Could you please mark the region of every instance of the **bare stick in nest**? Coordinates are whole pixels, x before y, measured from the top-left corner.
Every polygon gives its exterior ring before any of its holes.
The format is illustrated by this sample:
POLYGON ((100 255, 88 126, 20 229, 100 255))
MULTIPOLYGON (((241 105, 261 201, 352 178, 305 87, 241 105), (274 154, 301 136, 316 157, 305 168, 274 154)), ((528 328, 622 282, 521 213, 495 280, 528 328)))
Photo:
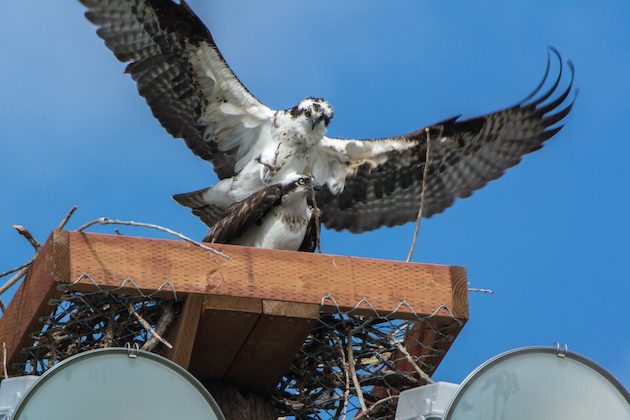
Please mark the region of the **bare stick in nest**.
POLYGON ((349 368, 341 342, 339 338, 335 337, 336 341, 339 351, 341 359, 341 363, 343 367, 345 376, 345 381, 344 402, 342 414, 342 419, 346 420, 347 416, 347 410, 349 401, 350 387, 350 375, 349 368))
POLYGON ((421 379, 425 381, 425 382, 429 384, 434 382, 429 375, 424 372, 418 365, 407 350, 402 344, 399 340, 392 336, 392 340, 400 352, 405 356, 408 361, 416 371, 421 379))
POLYGON ((40 249, 40 244, 37 240, 24 226, 15 224, 12 224, 12 227, 22 236, 27 240, 36 251, 40 249))
POLYGON ((153 329, 149 323, 136 312, 131 303, 127 303, 127 307, 130 313, 134 315, 134 316, 146 331, 148 331, 152 336, 156 338, 169 349, 171 349, 174 347, 170 343, 163 338, 153 329))
POLYGON ((154 334, 151 338, 145 342, 141 348, 141 350, 148 351, 152 351, 157 345, 160 340, 158 337, 165 334, 174 319, 174 315, 173 306, 172 302, 165 302, 161 304, 162 313, 158 321, 155 331, 157 335, 154 334))
POLYGON ((23 277, 26 275, 30 267, 30 263, 28 265, 24 267, 16 273, 16 274, 0 287, 0 296, 4 293, 17 282, 23 277))
POLYGON ((393 395, 382 399, 376 402, 372 405, 370 407, 367 411, 366 413, 360 413, 353 419, 357 420, 365 418, 369 418, 369 414, 370 416, 375 410, 380 405, 399 398, 399 395, 393 395))
POLYGON ((354 330, 348 330, 348 343, 347 347, 349 372, 352 377, 357 396, 359 400, 362 412, 367 414, 367 406, 366 406, 362 390, 356 373, 355 366, 354 356, 353 351, 353 334, 354 330))
POLYGON ((76 211, 79 208, 76 206, 77 205, 73 206, 62 220, 56 229, 57 230, 63 230, 69 220, 76 211))
POLYGON ((19 271, 25 268, 28 268, 33 263, 34 259, 34 258, 29 261, 19 266, 9 270, 2 273, 0 273, 0 278, 5 277, 9 275, 19 271))
POLYGON ((417 240, 420 228, 424 204, 426 185, 428 174, 431 141, 430 140, 430 132, 429 128, 425 128, 426 138, 427 138, 426 147, 426 151, 424 163, 422 183, 421 188, 419 209, 414 234, 413 240, 407 257, 405 262, 410 262, 411 259, 415 250, 417 240))
POLYGON ((167 228, 158 225, 146 223, 130 221, 126 221, 106 218, 105 216, 85 224, 76 230, 81 232, 95 225, 119 225, 139 227, 154 229, 171 235, 179 238, 196 246, 226 259, 230 259, 232 258, 219 251, 198 242, 184 235, 167 228))

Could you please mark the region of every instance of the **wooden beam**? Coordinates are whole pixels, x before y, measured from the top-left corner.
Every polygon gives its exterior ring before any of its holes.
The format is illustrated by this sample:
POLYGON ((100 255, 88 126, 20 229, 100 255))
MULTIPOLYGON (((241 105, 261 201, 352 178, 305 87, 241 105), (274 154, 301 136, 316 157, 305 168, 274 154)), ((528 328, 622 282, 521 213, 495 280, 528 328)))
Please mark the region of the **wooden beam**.
POLYGON ((250 334, 240 350, 224 379, 230 383, 241 384, 244 388, 264 396, 270 396, 283 375, 287 373, 290 365, 301 348, 305 340, 319 319, 319 305, 283 302, 264 300, 262 313, 250 334))
MULTIPOLYGON (((324 310, 332 311, 352 309, 365 298, 370 302, 355 309, 357 314, 373 314, 374 308, 382 314, 388 314, 398 307, 397 318, 414 319, 416 313, 421 316, 432 315, 437 308, 445 304, 456 318, 468 319, 466 276, 453 275, 459 271, 447 266, 304 253, 224 245, 215 247, 233 258, 228 261, 186 242, 107 235, 69 232, 70 260, 70 279, 77 279, 82 273, 89 273, 101 287, 117 287, 129 276, 142 290, 155 291, 166 278, 176 285, 177 293, 196 293, 314 304, 320 304, 324 296, 331 295, 335 299, 324 299, 324 310), (409 305, 400 306, 400 301, 406 301, 409 305)), ((448 311, 443 310, 436 315, 450 318, 448 311)))
POLYGON ((243 298, 238 297, 220 298, 213 296, 205 296, 199 327, 199 333, 196 337, 190 371, 199 379, 206 382, 223 379, 226 375, 228 370, 238 355, 240 350, 256 324, 262 312, 262 303, 259 299, 243 298))
POLYGON ((168 337, 168 341, 173 345, 172 349, 164 348, 163 355, 181 366, 185 369, 189 368, 191 358, 194 344, 197 336, 198 328, 203 307, 204 295, 190 294, 185 299, 182 309, 172 330, 168 337))
POLYGON ((40 331, 41 327, 39 318, 49 314, 54 308, 48 305, 49 301, 54 298, 58 298, 62 293, 56 289, 57 280, 67 274, 69 266, 68 250, 68 232, 54 231, 47 242, 39 249, 37 257, 7 308, 0 321, 0 342, 5 343, 7 350, 7 368, 10 374, 14 374, 13 364, 24 362, 26 356, 21 353, 22 349, 31 345, 30 334, 40 331))

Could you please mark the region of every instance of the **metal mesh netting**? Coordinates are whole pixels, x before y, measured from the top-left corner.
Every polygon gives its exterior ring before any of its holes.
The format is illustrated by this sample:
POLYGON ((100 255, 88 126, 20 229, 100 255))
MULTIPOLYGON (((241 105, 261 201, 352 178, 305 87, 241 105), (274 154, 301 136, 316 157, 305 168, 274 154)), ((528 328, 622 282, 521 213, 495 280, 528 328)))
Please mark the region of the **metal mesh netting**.
POLYGON ((48 316, 40 318, 42 329, 31 336, 33 340, 33 345, 22 350, 26 355, 26 362, 15 366, 18 371, 24 374, 42 374, 56 363, 81 352, 100 348, 134 346, 149 351, 155 349, 159 343, 148 330, 164 331, 174 318, 174 303, 177 297, 174 287, 170 282, 166 282, 157 290, 150 294, 143 293, 135 284, 132 279, 127 279, 116 289, 103 289, 88 275, 84 274, 73 284, 60 285, 59 289, 63 292, 59 299, 52 300, 48 303, 54 308, 48 316), (87 281, 92 287, 93 291, 81 291, 73 289, 74 284, 87 281), (165 291, 170 291, 173 299, 157 299, 155 295, 165 291), (126 294, 119 293, 122 288, 127 290, 126 294))
POLYGON ((320 321, 305 342, 302 349, 295 359, 288 374, 284 377, 278 387, 275 399, 283 415, 300 419, 366 418, 375 419, 394 418, 399 392, 431 382, 430 376, 436 368, 435 361, 440 360, 454 339, 453 325, 461 326, 461 322, 451 315, 447 307, 437 308, 434 314, 428 317, 418 316, 409 305, 403 302, 389 315, 379 315, 365 298, 351 311, 341 311, 333 298, 329 296, 323 299, 332 302, 337 309, 336 313, 322 313, 320 321), (445 312, 452 323, 433 322, 443 318, 445 312), (401 308, 407 309, 404 314, 400 313, 401 308), (412 320, 400 320, 403 316, 412 320))
MULTIPOLYGON (((381 419, 394 417, 398 395, 401 391, 427 383, 441 358, 452 342, 460 321, 454 318, 446 307, 437 308, 434 314, 428 317, 418 316, 408 304, 403 302, 389 314, 380 316, 365 298, 349 311, 340 310, 332 296, 327 296, 321 301, 328 309, 306 340, 287 373, 280 382, 273 398, 280 413, 290 418, 306 419, 359 418, 381 419)), ((85 273, 76 283, 59 286, 63 293, 59 299, 49 302, 53 307, 50 315, 41 318, 42 328, 32 335, 33 345, 22 350, 26 353, 26 362, 15 366, 22 374, 41 374, 58 362, 81 352, 99 348, 133 346, 149 351, 155 351, 169 343, 162 339, 180 308, 173 285, 166 281, 159 290, 149 294, 143 293, 131 279, 126 279, 118 289, 102 289, 85 273), (82 281, 81 291, 74 286, 82 281), (86 291, 86 282, 92 286, 86 291)))

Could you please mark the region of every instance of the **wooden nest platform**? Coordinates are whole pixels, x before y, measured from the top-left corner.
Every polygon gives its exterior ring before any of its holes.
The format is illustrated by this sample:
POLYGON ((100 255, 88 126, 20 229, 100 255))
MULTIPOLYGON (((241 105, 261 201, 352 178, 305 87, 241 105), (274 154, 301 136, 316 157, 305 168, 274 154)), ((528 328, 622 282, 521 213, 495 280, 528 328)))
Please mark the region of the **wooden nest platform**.
POLYGON ((229 260, 187 242, 62 231, 55 231, 38 253, 37 258, 0 321, 0 340, 6 345, 9 374, 40 374, 56 363, 79 352, 97 348, 130 345, 160 353, 192 372, 205 385, 230 384, 272 400, 280 414, 300 418, 335 418, 345 413, 368 412, 374 418, 392 417, 399 391, 427 383, 468 318, 467 282, 464 268, 217 245, 216 249, 229 256, 229 260))

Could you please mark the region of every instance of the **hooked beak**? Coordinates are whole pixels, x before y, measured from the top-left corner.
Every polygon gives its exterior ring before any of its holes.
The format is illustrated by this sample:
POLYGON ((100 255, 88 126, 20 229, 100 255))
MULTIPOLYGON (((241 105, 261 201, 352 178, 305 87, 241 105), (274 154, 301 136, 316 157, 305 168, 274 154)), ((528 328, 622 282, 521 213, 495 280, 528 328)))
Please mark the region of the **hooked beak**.
POLYGON ((315 127, 324 120, 324 116, 323 115, 318 118, 312 121, 312 129, 313 131, 315 127))
POLYGON ((312 187, 315 192, 318 192, 322 190, 322 184, 320 184, 316 182, 312 182, 312 187))

